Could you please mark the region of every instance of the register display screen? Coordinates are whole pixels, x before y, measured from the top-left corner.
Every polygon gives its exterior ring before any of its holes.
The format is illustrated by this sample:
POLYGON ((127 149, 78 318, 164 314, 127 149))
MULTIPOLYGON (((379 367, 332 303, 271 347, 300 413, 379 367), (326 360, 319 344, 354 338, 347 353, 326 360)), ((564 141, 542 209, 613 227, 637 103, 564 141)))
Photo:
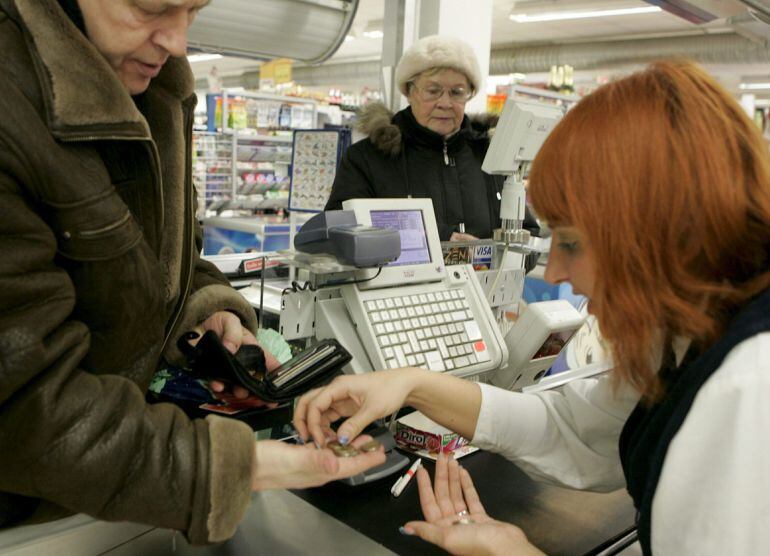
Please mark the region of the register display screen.
POLYGON ((370 212, 372 225, 376 227, 395 229, 399 231, 401 242, 401 254, 397 260, 386 266, 416 265, 431 263, 431 258, 422 210, 395 210, 383 211, 377 210, 370 212))

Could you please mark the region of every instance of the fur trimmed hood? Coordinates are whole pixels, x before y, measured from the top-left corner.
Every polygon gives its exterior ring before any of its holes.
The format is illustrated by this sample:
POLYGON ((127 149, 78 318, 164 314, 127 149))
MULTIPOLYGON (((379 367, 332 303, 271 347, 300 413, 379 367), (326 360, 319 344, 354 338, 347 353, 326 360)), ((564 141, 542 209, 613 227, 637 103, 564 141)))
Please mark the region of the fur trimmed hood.
MULTIPOLYGON (((355 129, 368 137, 376 149, 390 156, 396 156, 402 151, 402 130, 394 121, 395 114, 389 110, 387 106, 379 102, 374 102, 365 105, 358 111, 355 129)), ((486 143, 490 140, 499 119, 497 115, 484 113, 480 114, 466 115, 460 132, 467 133, 469 141, 474 142, 480 141, 486 143)))

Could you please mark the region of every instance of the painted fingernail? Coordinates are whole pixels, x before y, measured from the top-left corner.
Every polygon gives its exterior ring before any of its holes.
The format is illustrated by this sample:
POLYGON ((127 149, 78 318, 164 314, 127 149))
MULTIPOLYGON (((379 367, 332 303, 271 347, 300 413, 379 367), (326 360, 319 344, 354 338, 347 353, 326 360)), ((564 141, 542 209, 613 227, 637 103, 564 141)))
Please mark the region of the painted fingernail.
POLYGON ((349 443, 349 437, 346 435, 342 435, 337 437, 337 439, 339 443, 344 445, 349 443))
POLYGON ((406 535, 408 536, 413 534, 412 532, 403 526, 400 526, 399 529, 399 533, 403 534, 401 535, 406 535))
POLYGON ((297 436, 296 438, 296 442, 301 445, 303 445, 306 443, 304 439, 300 436, 297 436))

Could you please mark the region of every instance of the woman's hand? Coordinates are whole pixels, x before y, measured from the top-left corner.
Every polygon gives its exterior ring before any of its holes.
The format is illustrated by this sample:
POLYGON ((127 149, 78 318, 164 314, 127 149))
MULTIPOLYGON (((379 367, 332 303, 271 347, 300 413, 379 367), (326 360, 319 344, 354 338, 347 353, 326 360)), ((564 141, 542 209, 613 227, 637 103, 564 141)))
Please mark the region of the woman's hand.
MULTIPOLYGON (((291 489, 318 486, 334 480, 353 476, 375 466, 382 464, 386 458, 382 446, 378 451, 358 454, 352 457, 338 457, 329 449, 317 449, 311 445, 295 445, 273 440, 265 440, 256 442, 256 468, 252 476, 252 490, 287 488, 291 489)), ((370 436, 363 435, 355 440, 352 444, 357 447, 371 440, 370 436)))
POLYGON ((412 368, 399 369, 373 372, 362 375, 349 375, 336 377, 328 386, 310 391, 300 398, 295 408, 293 423, 301 439, 307 440, 311 437, 320 446, 324 446, 327 438, 336 436, 342 444, 355 437, 369 424, 379 418, 392 414, 401 407, 412 390, 419 376, 428 371, 412 368), (342 417, 350 417, 338 427, 336 435, 331 430, 330 425, 342 417))
MULTIPOLYGON (((210 316, 195 329, 200 338, 207 330, 212 330, 222 339, 222 343, 229 352, 235 354, 242 345, 258 345, 256 338, 248 329, 243 326, 237 315, 228 311, 219 311, 210 316)), ((271 371, 281 365, 276 358, 264 349, 267 370, 271 371)), ((249 391, 240 385, 232 385, 232 394, 239 399, 244 399, 250 395, 249 391)), ((216 380, 210 380, 210 388, 216 392, 223 392, 227 386, 222 381, 216 380)))
POLYGON ((528 542, 525 535, 518 527, 492 519, 485 512, 468 472, 459 466, 455 460, 440 453, 436 462, 435 483, 433 489, 427 472, 423 467, 417 470, 417 479, 421 505, 425 520, 409 522, 401 529, 405 534, 414 535, 439 546, 450 553, 460 555, 540 555, 544 554, 528 542))

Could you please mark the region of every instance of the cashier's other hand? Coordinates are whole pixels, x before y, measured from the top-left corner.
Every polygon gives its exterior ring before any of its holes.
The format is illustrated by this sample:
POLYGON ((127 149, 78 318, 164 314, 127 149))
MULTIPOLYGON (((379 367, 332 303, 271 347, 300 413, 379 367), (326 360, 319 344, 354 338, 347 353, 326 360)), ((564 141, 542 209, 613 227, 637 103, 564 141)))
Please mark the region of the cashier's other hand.
MULTIPOLYGON (((265 440, 256 442, 256 467, 252 474, 252 490, 308 488, 321 485, 333 480, 350 477, 383 463, 386 457, 382 446, 378 451, 359 454, 351 457, 338 457, 328 448, 318 449, 312 444, 296 445, 274 440, 265 440)), ((363 435, 350 443, 357 447, 371 440, 371 436, 363 435)))
POLYGON ((478 240, 479 238, 471 234, 464 233, 458 232, 453 232, 450 237, 450 241, 465 242, 478 240))
MULTIPOLYGON (((257 345, 258 343, 253 333, 243 326, 238 316, 228 311, 220 311, 214 313, 201 323, 195 330, 202 336, 207 330, 212 330, 220 337, 225 348, 233 354, 237 352, 242 345, 257 345)), ((271 371, 280 365, 275 356, 265 350, 265 354, 267 370, 271 371)), ((249 391, 241 386, 232 385, 232 394, 239 399, 244 399, 249 396, 249 391)), ((209 387, 216 392, 224 392, 227 387, 224 382, 217 380, 212 380, 209 387)))
POLYGON ((432 486, 428 472, 423 468, 418 469, 417 478, 420 501, 425 520, 409 522, 400 529, 403 534, 414 535, 439 546, 451 554, 462 555, 504 555, 525 556, 544 555, 541 551, 529 543, 524 533, 514 525, 495 520, 488 516, 479 498, 469 473, 457 464, 455 460, 440 454, 436 464, 434 485, 432 486))
POLYGON ((331 429, 331 424, 343 417, 349 417, 338 428, 336 434, 339 441, 344 444, 350 439, 356 438, 370 423, 394 412, 402 406, 413 387, 413 377, 420 373, 418 369, 406 368, 373 372, 361 375, 349 375, 339 376, 326 386, 308 392, 300 398, 295 407, 293 423, 301 439, 306 441, 311 439, 320 445, 324 445, 331 429))

